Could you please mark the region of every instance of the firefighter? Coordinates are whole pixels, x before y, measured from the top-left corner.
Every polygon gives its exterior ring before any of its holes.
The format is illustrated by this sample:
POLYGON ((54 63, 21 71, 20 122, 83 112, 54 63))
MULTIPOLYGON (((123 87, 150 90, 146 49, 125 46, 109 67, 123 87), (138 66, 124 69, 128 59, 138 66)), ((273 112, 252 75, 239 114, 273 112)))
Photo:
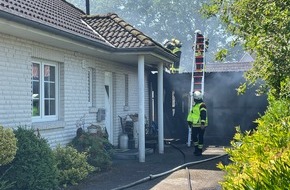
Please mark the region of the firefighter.
POLYGON ((208 125, 207 110, 206 105, 203 101, 202 93, 200 91, 196 91, 193 93, 194 103, 194 104, 188 115, 187 120, 189 127, 191 127, 192 134, 191 138, 194 146, 194 155, 199 156, 203 155, 202 154, 202 150, 204 141, 203 136, 204 138, 205 129, 208 125))
POLYGON ((164 45, 167 49, 171 50, 172 53, 176 55, 179 59, 179 60, 174 63, 175 64, 172 64, 170 69, 171 71, 171 73, 175 73, 179 71, 180 59, 181 55, 181 51, 182 43, 178 40, 175 38, 174 37, 171 41, 167 40, 165 40, 164 45))
POLYGON ((173 46, 172 53, 173 53, 179 57, 180 59, 181 55, 181 51, 182 43, 178 40, 174 38, 171 40, 171 41, 174 47, 173 46))

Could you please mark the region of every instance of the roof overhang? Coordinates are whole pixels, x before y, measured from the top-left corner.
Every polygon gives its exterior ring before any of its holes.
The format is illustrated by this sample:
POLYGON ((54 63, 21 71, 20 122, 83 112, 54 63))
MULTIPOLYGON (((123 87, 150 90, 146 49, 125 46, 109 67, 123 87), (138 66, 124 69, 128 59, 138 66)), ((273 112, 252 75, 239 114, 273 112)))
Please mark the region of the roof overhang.
POLYGON ((33 21, 29 20, 7 13, 0 11, 0 32, 6 34, 29 40, 59 48, 60 48, 93 56, 103 60, 107 60, 124 64, 133 64, 137 65, 138 61, 138 55, 145 55, 145 63, 146 67, 152 68, 156 68, 159 63, 164 63, 166 67, 171 64, 178 59, 177 57, 161 48, 156 46, 140 48, 115 48, 104 43, 100 41, 93 41, 89 39, 82 37, 78 35, 67 32, 33 21))

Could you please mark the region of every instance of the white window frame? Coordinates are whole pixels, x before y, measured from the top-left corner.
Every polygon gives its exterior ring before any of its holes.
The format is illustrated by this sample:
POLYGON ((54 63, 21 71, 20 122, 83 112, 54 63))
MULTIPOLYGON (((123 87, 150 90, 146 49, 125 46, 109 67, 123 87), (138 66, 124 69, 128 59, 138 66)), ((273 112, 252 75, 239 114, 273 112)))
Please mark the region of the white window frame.
MULTIPOLYGON (((33 64, 39 64, 40 68, 40 111, 40 115, 38 116, 33 116, 31 113, 32 121, 33 122, 39 122, 50 121, 54 121, 58 120, 59 110, 59 65, 55 62, 45 60, 38 60, 32 62, 32 66, 33 68, 33 64), (51 66, 55 68, 55 115, 51 115, 47 116, 45 115, 44 100, 44 66, 46 65, 51 66)), ((33 99, 31 99, 31 104, 33 110, 33 99)), ((32 77, 32 83, 33 81, 33 75, 32 77)), ((30 87, 33 88, 33 87, 34 86, 30 87)))

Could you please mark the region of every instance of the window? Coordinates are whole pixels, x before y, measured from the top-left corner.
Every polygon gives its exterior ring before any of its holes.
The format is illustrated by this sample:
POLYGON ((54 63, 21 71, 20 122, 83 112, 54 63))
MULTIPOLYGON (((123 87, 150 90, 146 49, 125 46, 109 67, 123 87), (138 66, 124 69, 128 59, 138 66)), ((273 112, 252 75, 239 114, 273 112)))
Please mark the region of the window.
POLYGON ((93 90, 92 87, 93 81, 92 78, 93 80, 92 74, 93 76, 92 69, 93 68, 89 68, 88 73, 88 102, 91 103, 92 103, 93 90))
POLYGON ((57 65, 52 63, 46 62, 34 62, 32 65, 32 116, 33 120, 57 120, 58 90, 58 70, 57 65))

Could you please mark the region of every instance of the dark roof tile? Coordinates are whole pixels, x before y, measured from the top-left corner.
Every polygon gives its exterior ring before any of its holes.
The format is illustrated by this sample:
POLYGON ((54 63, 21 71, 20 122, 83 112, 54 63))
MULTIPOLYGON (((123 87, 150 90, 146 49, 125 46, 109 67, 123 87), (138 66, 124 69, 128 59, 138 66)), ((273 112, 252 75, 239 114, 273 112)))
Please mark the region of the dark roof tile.
POLYGON ((0 0, 0 10, 28 20, 43 24, 57 29, 63 31, 84 37, 94 41, 104 41, 87 27, 81 20, 81 15, 85 14, 84 12, 63 0, 0 0))
POLYGON ((117 48, 139 48, 151 46, 155 46, 159 47, 165 51, 170 52, 160 44, 156 42, 126 22, 117 15, 112 13, 105 15, 87 15, 81 10, 64 0, 0 0, 0 11, 19 17, 28 21, 33 22, 75 35, 97 42, 101 42, 117 48))
POLYGON ((135 48, 149 46, 156 46, 154 45, 160 46, 160 45, 150 38, 129 24, 119 17, 118 16, 117 14, 110 13, 106 15, 92 15, 90 16, 86 15, 82 16, 82 18, 87 24, 91 26, 91 28, 101 36, 112 45, 115 47, 120 48, 135 48), (107 30, 111 31, 110 32, 110 33, 103 32, 107 30), (116 39, 115 36, 119 36, 116 39), (124 42, 126 43, 121 43, 124 42))

